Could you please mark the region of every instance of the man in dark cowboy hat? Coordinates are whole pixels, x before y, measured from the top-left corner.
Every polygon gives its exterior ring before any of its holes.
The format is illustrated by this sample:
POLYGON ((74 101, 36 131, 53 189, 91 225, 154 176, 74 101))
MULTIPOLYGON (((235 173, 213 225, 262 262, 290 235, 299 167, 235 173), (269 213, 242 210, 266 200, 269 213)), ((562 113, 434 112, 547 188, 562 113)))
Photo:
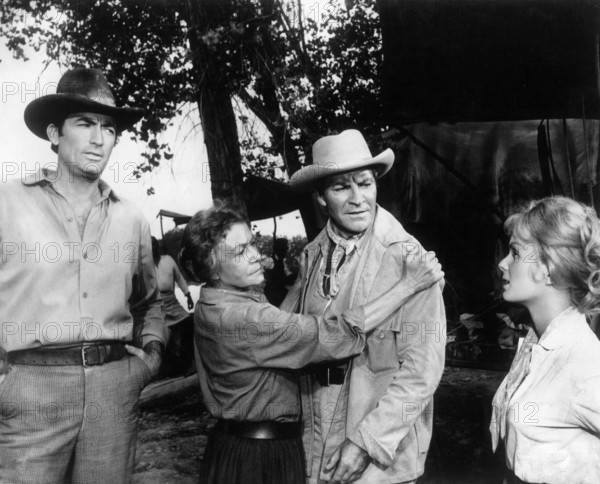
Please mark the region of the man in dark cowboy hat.
MULTIPOLYGON (((436 284, 414 295, 397 313, 368 335, 365 352, 343 365, 317 366, 301 380, 305 447, 309 483, 336 482, 352 482, 373 484, 414 482, 423 472, 432 429, 433 394, 439 383, 444 365, 445 331, 445 314, 440 284, 436 284)), ((313 163, 293 174, 289 183, 297 190, 314 190, 318 202, 329 215, 327 226, 305 249, 300 261, 300 277, 282 305, 282 309, 319 315, 329 306, 336 311, 367 303, 404 278, 406 258, 425 260, 426 254, 418 241, 408 234, 394 217, 376 204, 377 190, 376 179, 389 171, 395 156, 389 148, 373 158, 361 133, 356 130, 347 130, 338 135, 322 137, 313 145, 313 163)))
POLYGON ((0 344, 8 354, 0 380, 0 483, 129 483, 135 456, 137 404, 141 390, 158 370, 167 334, 159 300, 148 224, 138 209, 120 197, 100 178, 120 132, 129 128, 142 117, 142 109, 117 107, 109 86, 101 71, 79 67, 65 73, 57 86, 57 93, 36 99, 25 109, 25 123, 36 136, 49 141, 57 156, 56 171, 44 170, 3 186, 0 191, 0 296, 2 311, 0 344))

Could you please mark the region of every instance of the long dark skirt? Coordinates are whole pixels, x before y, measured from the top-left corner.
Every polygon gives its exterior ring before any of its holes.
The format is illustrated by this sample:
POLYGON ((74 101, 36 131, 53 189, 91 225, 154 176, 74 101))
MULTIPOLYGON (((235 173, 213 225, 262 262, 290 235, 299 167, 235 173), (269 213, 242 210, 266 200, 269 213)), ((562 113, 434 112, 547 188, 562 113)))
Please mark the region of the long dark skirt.
POLYGON ((199 484, 305 484, 305 461, 301 438, 272 440, 266 439, 249 439, 225 434, 216 429, 210 434, 206 447, 200 470, 199 484))

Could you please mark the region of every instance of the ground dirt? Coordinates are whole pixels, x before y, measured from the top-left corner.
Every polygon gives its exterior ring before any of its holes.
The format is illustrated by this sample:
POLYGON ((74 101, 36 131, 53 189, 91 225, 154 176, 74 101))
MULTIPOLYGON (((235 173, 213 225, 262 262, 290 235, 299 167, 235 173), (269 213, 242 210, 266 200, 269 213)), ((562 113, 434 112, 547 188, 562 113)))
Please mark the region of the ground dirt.
MULTIPOLYGON (((503 456, 492 454, 488 426, 490 418, 492 397, 504 376, 503 372, 458 368, 446 368, 435 398, 435 418, 434 435, 427 462, 425 475, 419 480, 419 484, 494 484, 502 482, 503 456)), ((197 473, 206 442, 207 434, 215 421, 207 414, 200 401, 199 390, 195 390, 176 395, 141 409, 134 484, 191 484, 197 482, 197 473)))

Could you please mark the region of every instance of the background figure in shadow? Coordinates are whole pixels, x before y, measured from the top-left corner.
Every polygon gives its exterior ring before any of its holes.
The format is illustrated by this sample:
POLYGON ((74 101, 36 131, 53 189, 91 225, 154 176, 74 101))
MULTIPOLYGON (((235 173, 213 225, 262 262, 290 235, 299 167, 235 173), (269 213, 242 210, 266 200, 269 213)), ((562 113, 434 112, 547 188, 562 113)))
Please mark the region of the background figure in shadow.
POLYGON ((154 261, 157 271, 158 284, 166 324, 170 331, 170 337, 159 375, 167 377, 192 374, 195 369, 193 347, 193 316, 180 305, 174 293, 176 283, 187 298, 187 308, 192 311, 194 304, 188 286, 177 265, 173 258, 168 255, 161 255, 161 249, 160 244, 156 238, 152 236, 152 248, 154 261))
POLYGON ((276 238, 273 244, 273 260, 274 264, 273 268, 265 270, 265 286, 264 291, 265 295, 272 305, 279 306, 285 297, 288 291, 289 279, 285 269, 285 258, 289 248, 289 244, 287 238, 276 238))

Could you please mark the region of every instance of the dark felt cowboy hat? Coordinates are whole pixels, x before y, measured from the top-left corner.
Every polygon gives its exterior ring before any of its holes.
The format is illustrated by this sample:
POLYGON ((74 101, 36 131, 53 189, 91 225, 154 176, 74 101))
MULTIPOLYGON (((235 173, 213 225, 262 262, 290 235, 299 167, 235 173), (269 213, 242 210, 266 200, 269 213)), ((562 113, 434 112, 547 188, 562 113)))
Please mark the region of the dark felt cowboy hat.
POLYGON ((372 168, 376 169, 377 177, 381 177, 391 169, 394 161, 394 152, 389 148, 378 155, 373 157, 363 136, 358 130, 351 129, 342 132, 338 135, 326 136, 316 141, 312 147, 313 160, 312 164, 301 168, 292 175, 289 182, 292 188, 299 191, 314 190, 315 182, 326 177, 347 172, 372 168))
POLYGON ((124 107, 116 107, 114 97, 106 79, 102 72, 96 69, 84 68, 76 68, 68 71, 62 76, 58 84, 56 94, 46 95, 38 98, 29 103, 24 112, 25 123, 30 130, 39 137, 48 140, 46 130, 48 125, 73 113, 80 112, 88 112, 108 115, 114 118, 118 132, 129 129, 143 117, 144 110, 140 108, 124 107))

